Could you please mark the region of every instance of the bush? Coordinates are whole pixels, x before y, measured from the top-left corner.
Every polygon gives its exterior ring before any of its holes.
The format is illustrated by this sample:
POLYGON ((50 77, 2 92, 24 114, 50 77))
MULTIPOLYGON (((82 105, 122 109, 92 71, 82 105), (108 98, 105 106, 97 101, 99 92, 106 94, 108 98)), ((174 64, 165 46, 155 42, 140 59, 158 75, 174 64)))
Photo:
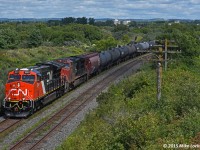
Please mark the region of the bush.
POLYGON ((111 86, 107 92, 100 95, 97 99, 99 106, 95 111, 91 113, 75 132, 62 145, 59 149, 76 149, 80 148, 87 149, 162 149, 163 144, 180 143, 191 143, 200 131, 199 125, 200 121, 200 77, 194 73, 178 69, 174 69, 164 73, 163 78, 164 82, 162 92, 162 99, 158 102, 156 99, 156 86, 155 71, 145 71, 138 73, 134 76, 127 79, 116 85, 111 86))

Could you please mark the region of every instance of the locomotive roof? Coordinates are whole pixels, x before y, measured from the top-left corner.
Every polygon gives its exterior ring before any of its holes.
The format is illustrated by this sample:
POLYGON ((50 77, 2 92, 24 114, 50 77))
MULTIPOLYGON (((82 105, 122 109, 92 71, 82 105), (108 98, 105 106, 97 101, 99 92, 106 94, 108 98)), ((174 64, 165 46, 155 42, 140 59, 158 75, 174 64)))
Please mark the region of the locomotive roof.
POLYGON ((56 61, 50 61, 42 63, 37 63, 36 65, 41 67, 45 66, 49 66, 57 70, 58 70, 65 66, 64 64, 56 61))

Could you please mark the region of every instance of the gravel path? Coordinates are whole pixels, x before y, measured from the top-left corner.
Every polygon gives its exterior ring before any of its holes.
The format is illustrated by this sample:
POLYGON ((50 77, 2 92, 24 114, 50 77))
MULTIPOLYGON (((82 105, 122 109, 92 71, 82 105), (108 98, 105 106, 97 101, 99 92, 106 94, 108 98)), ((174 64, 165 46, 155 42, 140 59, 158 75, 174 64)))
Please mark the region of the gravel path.
MULTIPOLYGON (((6 136, 3 141, 1 141, 0 145, 0 149, 7 148, 20 136, 25 134, 23 133, 25 132, 35 124, 48 116, 53 114, 61 107, 65 105, 70 101, 75 98, 81 93, 85 91, 97 82, 103 80, 103 78, 119 68, 122 64, 120 64, 120 65, 113 68, 105 72, 104 72, 97 77, 95 77, 88 82, 80 86, 74 90, 62 97, 54 101, 57 101, 53 103, 44 111, 39 111, 40 114, 35 116, 31 119, 27 119, 24 124, 6 136)), ((86 106, 80 113, 76 115, 76 117, 72 119, 70 123, 63 127, 62 131, 61 131, 50 139, 48 141, 46 145, 44 145, 44 149, 54 149, 59 145, 60 145, 63 140, 66 139, 67 136, 71 134, 73 130, 77 127, 84 118, 85 114, 92 109, 94 109, 98 105, 94 99, 93 101, 86 106)), ((127 75, 133 73, 131 72, 138 70, 133 68, 128 70, 125 74, 126 77, 127 75)), ((123 78, 124 77, 122 77, 118 79, 118 81, 123 78)), ((137 68, 141 67, 140 66, 139 64, 136 68, 137 68)), ((124 65, 125 64, 129 62, 128 60, 124 65)))

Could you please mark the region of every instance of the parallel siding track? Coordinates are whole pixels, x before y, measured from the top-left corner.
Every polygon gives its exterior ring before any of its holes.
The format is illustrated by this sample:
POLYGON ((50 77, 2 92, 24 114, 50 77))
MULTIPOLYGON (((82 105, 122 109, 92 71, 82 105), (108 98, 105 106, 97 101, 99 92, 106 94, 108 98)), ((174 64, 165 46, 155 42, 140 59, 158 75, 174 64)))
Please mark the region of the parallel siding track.
POLYGON ((0 123, 0 135, 4 133, 10 129, 18 124, 23 120, 20 119, 6 119, 1 122, 0 123))

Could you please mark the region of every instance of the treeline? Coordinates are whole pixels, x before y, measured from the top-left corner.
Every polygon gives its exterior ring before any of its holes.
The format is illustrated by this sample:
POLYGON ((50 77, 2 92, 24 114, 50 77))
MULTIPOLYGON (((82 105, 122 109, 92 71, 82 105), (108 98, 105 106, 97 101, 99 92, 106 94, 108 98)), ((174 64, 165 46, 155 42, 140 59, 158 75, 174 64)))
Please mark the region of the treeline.
POLYGON ((54 46, 73 45, 75 42, 75 45, 82 43, 89 43, 102 39, 103 36, 101 30, 97 27, 91 25, 73 24, 66 25, 60 26, 48 26, 48 24, 44 23, 30 23, 26 24, 16 23, 10 23, 8 24, 0 24, 0 49, 10 49, 25 48, 29 48, 41 46, 54 46))
POLYGON ((94 25, 95 21, 95 19, 93 18, 80 17, 76 18, 72 17, 66 17, 60 20, 50 20, 46 23, 50 26, 54 25, 52 26, 59 25, 65 25, 73 23, 82 24, 87 24, 94 25))

